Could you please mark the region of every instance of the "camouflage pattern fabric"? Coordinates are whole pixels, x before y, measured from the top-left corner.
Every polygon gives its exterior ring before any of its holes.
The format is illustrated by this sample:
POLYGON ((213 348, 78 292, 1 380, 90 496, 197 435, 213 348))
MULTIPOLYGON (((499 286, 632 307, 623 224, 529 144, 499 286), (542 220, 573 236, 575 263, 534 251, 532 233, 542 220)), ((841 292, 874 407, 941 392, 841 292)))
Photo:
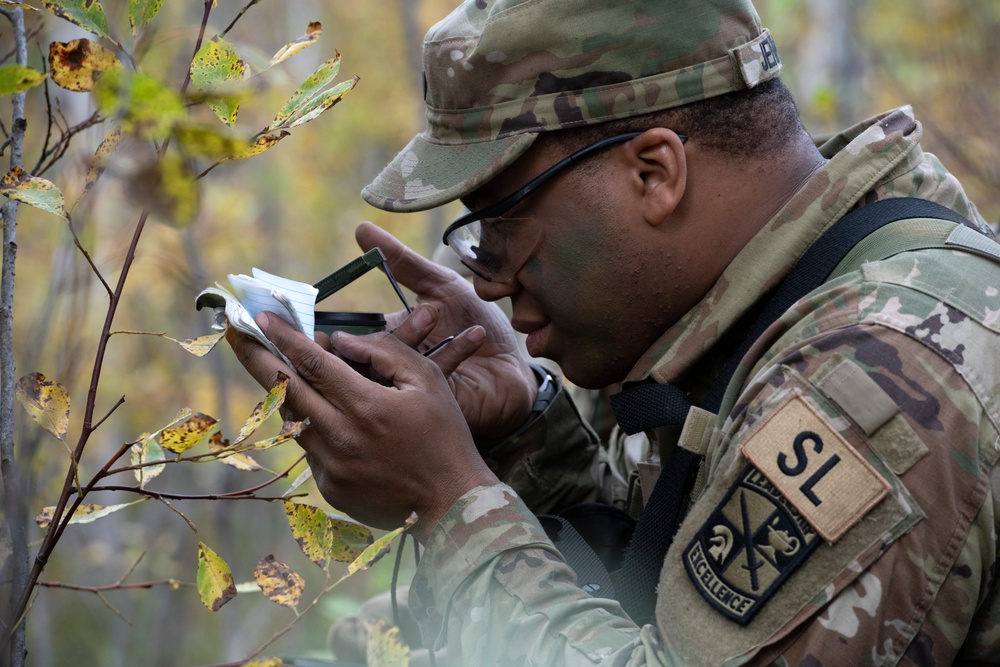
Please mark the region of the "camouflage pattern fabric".
POLYGON ((427 129, 413 139, 361 194, 369 204, 390 211, 415 211, 435 207, 468 194, 508 166, 531 145, 539 132, 596 123, 678 106, 756 85, 779 75, 781 64, 773 41, 749 0, 555 0, 468 0, 428 32, 423 45, 427 129))
MULTIPOLYGON (((1000 482, 1000 270, 996 262, 961 250, 930 249, 904 253, 850 272, 802 299, 765 333, 734 378, 715 428, 707 432, 707 482, 681 526, 661 572, 655 626, 636 627, 615 603, 586 596, 523 502, 507 485, 475 489, 459 500, 433 531, 410 591, 410 603, 426 644, 446 647, 449 665, 742 665, 899 665, 1000 664, 1000 588, 996 583, 1000 482), (754 474, 746 458, 789 413, 789 405, 797 405, 807 424, 855 455, 880 499, 849 516, 840 535, 815 541, 811 551, 743 625, 719 611, 721 580, 752 570, 764 578, 764 554, 776 562, 799 547, 788 525, 764 524, 751 493, 744 493, 743 520, 771 538, 729 549, 718 530, 724 513, 740 506, 730 502, 754 474), (713 536, 711 559, 730 553, 728 571, 690 575, 684 564, 701 536, 713 536)), ((733 262, 715 287, 650 350, 631 376, 669 382, 712 365, 712 343, 721 339, 767 286, 774 285, 818 235, 852 207, 886 197, 915 196, 938 201, 978 223, 983 222, 955 179, 918 146, 922 130, 906 107, 850 129, 821 148, 831 161, 800 190, 733 262)), ((849 479, 812 489, 835 504, 854 499, 849 479)))

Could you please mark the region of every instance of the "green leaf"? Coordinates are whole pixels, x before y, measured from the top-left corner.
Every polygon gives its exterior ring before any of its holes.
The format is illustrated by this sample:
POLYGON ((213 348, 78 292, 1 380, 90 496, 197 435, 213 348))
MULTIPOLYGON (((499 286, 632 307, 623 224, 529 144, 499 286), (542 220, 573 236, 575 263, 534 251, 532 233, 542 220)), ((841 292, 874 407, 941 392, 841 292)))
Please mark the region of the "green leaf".
POLYGON ((41 83, 47 77, 43 73, 31 68, 17 64, 9 64, 0 67, 0 95, 8 95, 27 90, 41 83))
POLYGON ((226 603, 237 595, 235 584, 229 566, 221 557, 202 542, 199 542, 198 559, 199 563, 197 575, 197 588, 202 601, 206 607, 213 611, 217 611, 226 603))
POLYGON ((139 30, 148 26, 159 12, 164 0, 128 0, 129 23, 133 35, 137 34, 139 30))
POLYGON ((417 516, 414 512, 407 520, 404 525, 384 535, 372 543, 350 564, 342 577, 341 581, 360 571, 368 569, 390 551, 392 541, 400 534, 411 526, 417 520, 417 516))
POLYGON ((293 536, 306 556, 320 567, 324 569, 329 561, 350 562, 358 557, 373 540, 370 530, 360 524, 329 516, 319 508, 289 501, 284 501, 285 511, 293 536))
POLYGON ((20 167, 14 166, 0 181, 0 194, 12 199, 59 216, 69 221, 69 217, 64 206, 64 199, 60 190, 51 182, 43 178, 31 176, 20 167))
POLYGON ((178 454, 182 453, 208 438, 210 434, 216 430, 218 423, 216 419, 202 413, 197 413, 185 419, 177 426, 163 430, 160 436, 160 446, 178 454))
POLYGON ((408 667, 410 663, 410 648, 402 639, 400 629, 394 626, 390 626, 385 620, 380 619, 375 622, 362 621, 368 636, 366 650, 366 664, 370 667, 408 667))
POLYGON ((64 19, 88 31, 111 40, 107 19, 102 7, 100 0, 42 0, 43 7, 56 16, 64 19))
POLYGON ((105 72, 95 85, 93 92, 98 109, 105 118, 118 120, 124 132, 156 140, 165 138, 174 126, 183 120, 186 114, 182 99, 178 94, 151 77, 119 69, 113 69, 105 72))
POLYGON ((20 378, 15 385, 15 397, 32 419, 58 439, 64 442, 68 428, 70 411, 70 397, 65 387, 58 382, 45 380, 45 376, 34 371, 20 378))
POLYGON ((291 128, 310 122, 340 102, 355 86, 360 78, 356 76, 351 80, 343 82, 310 100, 302 109, 296 111, 289 120, 286 127, 291 128))
POLYGON ((288 127, 295 114, 300 112, 313 98, 321 94, 325 88, 331 84, 340 72, 340 54, 338 51, 337 55, 321 64, 302 84, 292 95, 271 122, 266 131, 270 131, 288 127))
MULTIPOLYGON (((249 67, 236 50, 234 46, 220 37, 216 37, 204 44, 193 59, 190 71, 191 81, 196 90, 205 92, 218 91, 226 92, 232 90, 234 84, 239 84, 247 79, 250 72, 249 67)), ((209 101, 208 105, 226 125, 231 126, 235 123, 239 107, 239 103, 230 99, 220 99, 215 101, 209 101)))
MULTIPOLYGON (((125 508, 145 501, 149 498, 144 497, 128 503, 106 506, 90 504, 81 504, 74 512, 69 522, 71 524, 78 524, 89 523, 125 508)), ((40 514, 35 517, 36 522, 40 528, 46 528, 51 522, 55 510, 55 506, 49 506, 44 508, 40 514)))
POLYGON ((134 469, 133 471, 140 488, 144 488, 146 484, 161 474, 165 468, 165 464, 157 462, 165 461, 165 456, 161 447, 156 443, 151 434, 146 433, 141 436, 139 441, 130 448, 131 465, 136 466, 143 465, 143 467, 134 469))
POLYGON ((105 72, 122 68, 122 64, 114 52, 93 41, 86 39, 78 39, 66 43, 52 42, 49 46, 49 65, 53 81, 58 85, 68 90, 79 92, 89 92, 93 90, 96 83, 105 72))
POLYGON ((266 398, 256 406, 252 413, 242 428, 233 444, 237 446, 251 435, 275 412, 280 408, 284 401, 289 380, 289 376, 279 372, 276 382, 271 388, 266 398))
POLYGON ((287 564, 276 560, 272 554, 265 557, 259 561, 254 570, 254 576, 262 592, 267 598, 280 605, 295 609, 300 601, 305 584, 304 578, 291 570, 287 564))

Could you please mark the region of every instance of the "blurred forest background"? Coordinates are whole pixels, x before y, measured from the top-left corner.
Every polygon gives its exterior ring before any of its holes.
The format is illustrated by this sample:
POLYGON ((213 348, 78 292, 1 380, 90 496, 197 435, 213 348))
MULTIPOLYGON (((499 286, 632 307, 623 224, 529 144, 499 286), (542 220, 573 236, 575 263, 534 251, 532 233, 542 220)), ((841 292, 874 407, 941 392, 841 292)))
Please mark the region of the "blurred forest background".
MULTIPOLYGON (((298 84, 337 48, 343 56, 341 80, 357 73, 361 83, 340 105, 256 159, 222 164, 201 182, 199 213, 189 226, 147 225, 114 329, 162 332, 178 339, 210 334, 211 314, 194 310, 194 296, 205 287, 253 267, 311 283, 359 255, 352 233, 357 221, 371 219, 425 254, 434 254, 442 229, 456 209, 396 216, 366 206, 357 193, 423 124, 419 48, 426 29, 455 5, 455 0, 263 0, 227 36, 250 62, 262 62, 316 20, 325 28, 319 43, 267 75, 267 84, 241 112, 238 127, 262 128, 298 84)), ((956 173, 989 222, 1000 222, 1000 5, 995 0, 757 0, 759 13, 776 38, 785 73, 810 131, 823 136, 890 108, 911 103, 924 126, 924 145, 956 173)), ((293 613, 253 593, 243 593, 216 613, 206 610, 191 587, 106 592, 129 626, 91 593, 43 588, 28 617, 28 665, 177 666, 238 660, 289 620, 293 613)), ((19 217, 14 350, 18 377, 36 370, 64 384, 82 408, 107 298, 59 218, 22 206, 19 217)), ((105 365, 97 414, 103 414, 123 395, 127 400, 93 437, 82 466, 92 471, 123 443, 168 422, 185 406, 220 418, 227 433, 234 432, 265 393, 244 373, 225 344, 199 360, 167 340, 146 336, 114 336, 105 365)), ((178 516, 157 503, 145 503, 91 524, 70 527, 41 579, 94 586, 114 583, 141 554, 146 554, 129 581, 195 580, 197 540, 178 516)), ((270 552, 307 578, 306 598, 322 583, 319 571, 305 559, 291 536, 280 506, 257 502, 185 502, 177 506, 199 526, 202 539, 229 562, 237 582, 251 581, 255 563, 270 552)), ((73 216, 78 233, 99 267, 113 273, 121 263, 139 213, 119 181, 105 176, 73 216)), ((323 658, 328 625, 372 594, 388 590, 393 558, 389 557, 336 590, 268 653, 323 658)), ((67 450, 17 409, 17 455, 31 515, 55 500, 65 476, 67 450)), ((165 2, 146 63, 178 83, 193 45, 204 2, 165 2)), ((155 488, 195 493, 235 490, 268 478, 266 472, 244 473, 223 465, 170 466, 155 488)), ((96 126, 76 138, 63 160, 47 174, 73 202, 82 189, 86 166, 108 127, 96 126)), ((387 282, 374 271, 327 302, 325 310, 392 311, 400 306, 387 282)), ((41 44, 86 36, 82 31, 46 13, 30 12, 25 19, 41 44)), ((32 164, 43 137, 45 102, 38 89, 29 92, 26 166, 32 164)), ((91 115, 90 96, 52 87, 48 94, 71 124, 91 115)), ((219 32, 246 4, 245 0, 220 0, 209 33, 219 32)), ((277 470, 295 460, 297 447, 275 449, 267 466, 277 470)), ((124 24, 124 0, 103 0, 110 19, 124 24)), ((0 55, 13 49, 9 24, 0 19, 0 55)), ((43 50, 31 43, 31 65, 42 70, 43 50)), ((125 503, 132 497, 106 495, 93 502, 125 503)), ((0 117, 9 128, 8 101, 0 99, 0 117)), ((37 541, 42 533, 31 523, 28 540, 37 541)), ((79 431, 79 422, 71 420, 70 437, 79 431)))

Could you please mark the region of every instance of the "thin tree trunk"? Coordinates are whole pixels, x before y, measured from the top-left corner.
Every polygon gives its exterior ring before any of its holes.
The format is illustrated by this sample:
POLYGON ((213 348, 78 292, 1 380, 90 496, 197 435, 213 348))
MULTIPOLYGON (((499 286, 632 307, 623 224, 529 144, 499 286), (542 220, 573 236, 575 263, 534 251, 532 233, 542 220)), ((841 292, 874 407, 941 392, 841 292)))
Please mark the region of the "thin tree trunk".
MULTIPOLYGON (((18 604, 28 580, 28 549, 26 541, 24 500, 20 490, 20 479, 14 456, 14 429, 13 424, 15 373, 13 346, 14 280, 15 273, 17 201, 6 199, 2 207, 3 221, 3 244, 2 277, 0 281, 0 476, 3 482, 4 502, 11 545, 11 594, 9 604, 3 611, 5 619, 2 644, 9 649, 2 652, 11 667, 23 667, 27 656, 25 625, 14 618, 18 604), (16 629, 10 632, 15 623, 16 629)), ((22 166, 23 139, 26 127, 25 110, 25 92, 13 95, 12 131, 10 139, 11 167, 22 166)), ((27 48, 23 9, 18 7, 0 9, 11 22, 15 41, 15 57, 18 64, 27 65, 27 48)))

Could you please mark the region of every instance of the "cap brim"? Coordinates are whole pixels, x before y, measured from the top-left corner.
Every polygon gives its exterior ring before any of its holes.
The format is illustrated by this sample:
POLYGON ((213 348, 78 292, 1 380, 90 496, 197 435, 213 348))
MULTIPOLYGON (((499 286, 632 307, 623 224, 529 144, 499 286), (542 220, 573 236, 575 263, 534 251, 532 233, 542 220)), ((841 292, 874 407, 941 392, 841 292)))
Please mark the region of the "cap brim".
POLYGON ((361 193, 365 201, 382 210, 401 212, 422 211, 448 203, 473 192, 512 163, 530 147, 538 135, 534 133, 522 133, 488 141, 463 144, 443 144, 432 141, 425 132, 417 135, 361 193))

